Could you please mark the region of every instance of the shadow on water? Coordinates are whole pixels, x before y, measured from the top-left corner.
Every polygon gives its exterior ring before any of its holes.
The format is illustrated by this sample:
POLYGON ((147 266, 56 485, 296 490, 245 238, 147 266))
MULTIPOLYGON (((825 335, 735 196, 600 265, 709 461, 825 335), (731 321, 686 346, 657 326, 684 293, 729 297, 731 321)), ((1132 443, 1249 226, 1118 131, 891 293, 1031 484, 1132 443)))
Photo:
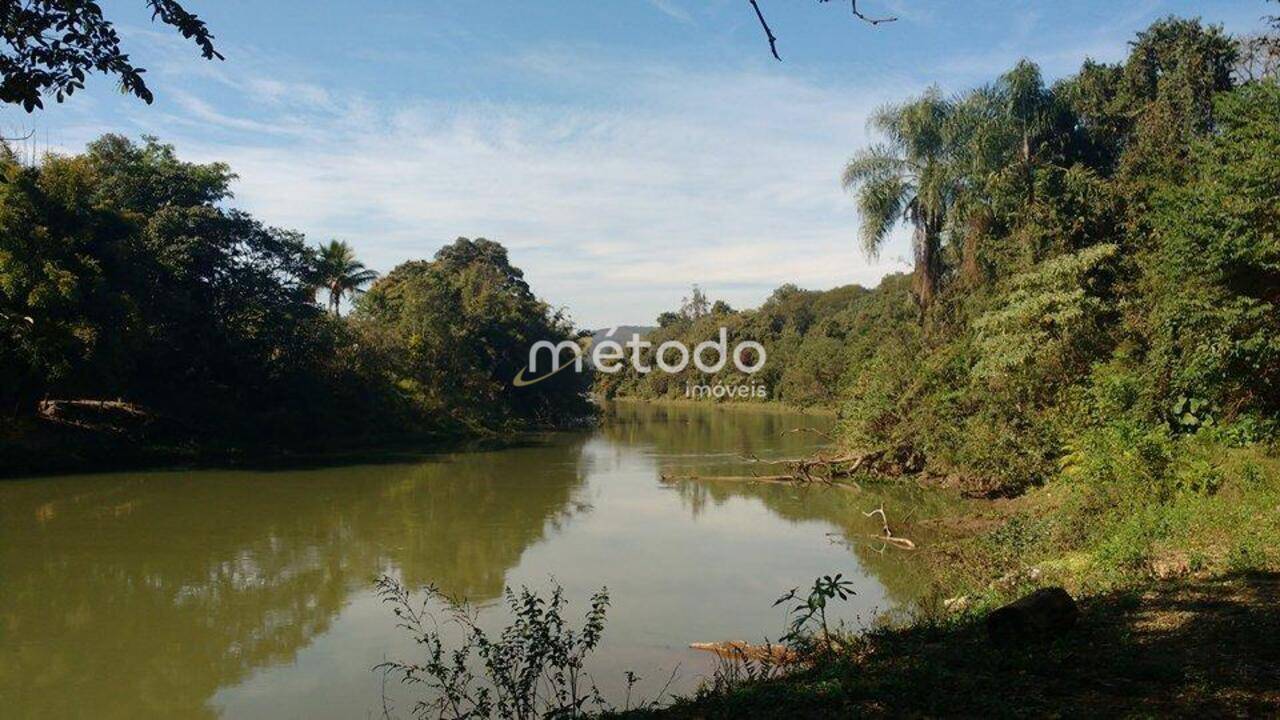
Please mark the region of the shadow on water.
POLYGON ((458 453, 481 452, 536 446, 547 443, 559 433, 547 431, 464 438, 425 436, 313 451, 282 450, 277 448, 240 448, 212 446, 198 451, 192 448, 142 445, 110 435, 94 434, 58 426, 47 432, 67 436, 66 446, 38 453, 38 461, 28 454, 17 461, 0 463, 0 482, 43 477, 106 475, 130 472, 190 472, 228 470, 263 471, 298 471, 357 465, 396 465, 423 462, 458 453))

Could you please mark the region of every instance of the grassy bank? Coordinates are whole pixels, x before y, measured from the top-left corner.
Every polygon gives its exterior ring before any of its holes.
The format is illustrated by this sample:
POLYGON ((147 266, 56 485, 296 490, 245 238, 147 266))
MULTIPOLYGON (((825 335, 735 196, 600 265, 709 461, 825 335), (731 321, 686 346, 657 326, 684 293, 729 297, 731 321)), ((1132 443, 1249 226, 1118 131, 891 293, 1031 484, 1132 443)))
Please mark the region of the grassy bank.
POLYGON ((1152 452, 1139 446, 1064 472, 1061 479, 1011 500, 969 500, 956 515, 894 527, 895 534, 918 536, 926 523, 943 538, 917 547, 937 578, 933 591, 920 602, 909 619, 844 639, 838 652, 814 655, 795 672, 764 681, 720 680, 717 688, 646 715, 669 717, 806 717, 980 715, 1041 716, 1065 711, 1104 716, 1273 715, 1280 710, 1280 684, 1275 673, 1280 653, 1272 639, 1280 621, 1280 456, 1267 446, 1232 447, 1211 437, 1192 437, 1175 440, 1160 465, 1162 492, 1150 492, 1152 452), (1055 640, 1000 647, 989 640, 983 623, 988 612, 1039 587, 1064 586, 1081 604, 1077 625, 1055 640))
MULTIPOLYGON (((870 124, 882 142, 853 156, 843 178, 858 204, 864 248, 874 253, 901 221, 912 227, 915 266, 911 275, 885 277, 878 287, 813 293, 785 286, 755 311, 683 305, 650 340, 706 341, 723 327, 731 340, 753 339, 769 352, 769 383, 785 398, 839 407, 836 437, 860 470, 865 458, 902 458, 872 470, 947 484, 1000 501, 974 502, 964 516, 950 519, 950 537, 915 549, 935 569, 935 589, 911 623, 844 642, 845 650, 788 679, 742 684, 676 707, 675 716, 1016 714, 1065 713, 1076 704, 1108 714, 1275 712, 1273 655, 1249 634, 1276 624, 1265 602, 1280 562, 1280 239, 1280 164, 1280 85, 1273 74, 1260 78, 1236 72, 1246 45, 1198 19, 1164 18, 1135 36, 1128 56, 1114 65, 1085 61, 1077 73, 1046 84, 1038 66, 1023 60, 988 84, 953 97, 934 89, 878 111, 870 124), (1039 587, 1062 586, 1085 605, 1079 626, 1053 645, 999 650, 986 645, 979 627, 987 611, 1039 587)), ((661 396, 680 389, 655 373, 597 381, 603 394, 661 396)), ((894 534, 911 538, 913 528, 893 526, 894 534)))

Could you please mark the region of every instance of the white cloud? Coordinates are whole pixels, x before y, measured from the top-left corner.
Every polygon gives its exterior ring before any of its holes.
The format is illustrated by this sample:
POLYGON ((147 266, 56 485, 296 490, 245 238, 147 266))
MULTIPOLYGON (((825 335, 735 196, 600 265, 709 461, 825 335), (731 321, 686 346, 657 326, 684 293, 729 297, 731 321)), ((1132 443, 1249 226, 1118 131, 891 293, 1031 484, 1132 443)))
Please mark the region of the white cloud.
POLYGON ((689 12, 674 0, 648 0, 649 4, 664 14, 683 23, 692 24, 693 20, 689 12))
MULTIPOLYGON (((501 240, 543 298, 568 307, 585 327, 647 322, 673 305, 694 281, 738 307, 756 305, 776 286, 789 281, 817 289, 852 282, 872 284, 911 254, 900 232, 876 262, 857 252, 855 211, 837 183, 844 160, 866 143, 865 118, 879 104, 908 96, 939 75, 952 90, 991 79, 1025 54, 1042 63, 1050 77, 1075 69, 1086 52, 1109 60, 1120 56, 1134 26, 1162 9, 1161 0, 1143 0, 1081 33, 1045 36, 1052 13, 1043 6, 1019 5, 999 46, 948 54, 946 63, 912 66, 879 61, 838 81, 813 79, 798 65, 767 61, 757 47, 747 69, 730 71, 651 60, 622 62, 623 53, 600 46, 546 44, 468 57, 476 76, 501 79, 482 88, 517 88, 509 100, 495 100, 467 87, 447 103, 428 97, 353 94, 273 49, 228 45, 229 63, 205 63, 180 37, 147 29, 126 29, 163 87, 154 108, 96 93, 77 97, 53 141, 70 148, 106 130, 159 135, 188 158, 228 161, 238 174, 237 203, 269 223, 304 231, 315 241, 337 236, 352 241, 368 262, 382 272, 407 259, 428 257, 458 234, 501 240)), ((937 5, 880 0, 866 11, 901 16, 901 27, 933 27, 946 20, 937 5)), ((654 8, 683 23, 707 8, 684 0, 648 0, 654 8)), ((447 23, 432 26, 431 43, 454 51, 467 34, 447 23)), ((398 69, 421 67, 421 48, 368 51, 368 58, 394 52, 398 69)), ((755 22, 738 8, 732 23, 755 22)))
MULTIPOLYGON (((856 214, 837 182, 844 162, 865 140, 865 118, 874 107, 912 88, 835 86, 807 80, 788 68, 764 67, 757 71, 696 73, 666 65, 631 66, 557 52, 552 62, 522 64, 522 71, 547 82, 546 73, 560 67, 590 103, 504 102, 476 99, 444 103, 427 99, 376 100, 288 79, 287 74, 242 62, 234 76, 218 66, 201 65, 208 90, 167 87, 155 107, 124 110, 128 125, 113 131, 156 134, 193 160, 229 162, 237 174, 236 203, 269 224, 303 230, 314 242, 335 236, 351 241, 370 265, 385 272, 399 262, 430 255, 457 236, 485 236, 504 243, 537 292, 551 303, 567 307, 583 327, 650 322, 697 283, 738 307, 758 305, 775 286, 788 282, 819 289, 852 282, 873 284, 886 272, 902 268, 893 259, 908 253, 892 247, 875 263, 860 256, 855 242, 856 214)), ((68 129, 81 142, 103 130, 97 122, 68 129)))

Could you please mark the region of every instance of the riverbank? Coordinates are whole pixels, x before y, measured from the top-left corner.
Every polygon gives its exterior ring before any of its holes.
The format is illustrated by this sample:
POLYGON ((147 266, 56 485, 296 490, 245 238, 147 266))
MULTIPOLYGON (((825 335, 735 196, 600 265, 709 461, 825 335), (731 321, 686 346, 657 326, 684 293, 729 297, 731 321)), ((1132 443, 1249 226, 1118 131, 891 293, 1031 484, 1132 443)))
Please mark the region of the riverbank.
POLYGON ((1141 492, 1124 477, 1064 476, 1012 499, 963 501, 952 515, 895 522, 894 536, 921 537, 927 528, 935 540, 917 544, 913 559, 930 567, 934 587, 904 620, 844 639, 841 651, 814 659, 808 669, 764 682, 722 682, 717 690, 678 702, 655 717, 805 717, 974 715, 1033 716, 1074 708, 1094 715, 1273 715, 1280 711, 1280 652, 1272 640, 1280 621, 1280 461, 1273 448, 1257 444, 1238 447, 1185 440, 1197 446, 1178 452, 1169 492, 1141 492), (985 618, 992 609, 1049 585, 1064 587, 1080 602, 1081 614, 1076 626, 1053 641, 999 648, 986 637, 985 618), (1211 480, 1189 483, 1186 473, 1211 480))
POLYGON ((971 614, 867 633, 841 654, 819 661, 814 667, 774 681, 741 684, 725 692, 683 701, 661 711, 631 713, 627 717, 696 718, 778 717, 801 718, 975 716, 994 717, 1038 717, 1071 714, 1090 717, 1273 716, 1280 711, 1280 685, 1276 678, 1280 648, 1273 640, 1280 629, 1280 574, 1244 574, 1208 579, 1165 582, 1083 598, 1077 627, 1056 642, 1001 648, 988 641, 981 618, 971 614))

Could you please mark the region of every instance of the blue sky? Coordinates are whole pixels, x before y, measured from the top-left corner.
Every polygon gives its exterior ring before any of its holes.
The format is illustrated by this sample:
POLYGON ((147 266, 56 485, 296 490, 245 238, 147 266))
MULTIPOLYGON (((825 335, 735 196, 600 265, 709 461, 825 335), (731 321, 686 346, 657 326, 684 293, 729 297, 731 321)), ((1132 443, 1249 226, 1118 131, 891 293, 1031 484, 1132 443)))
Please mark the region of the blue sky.
POLYGON ((782 282, 821 289, 852 282, 874 284, 884 273, 906 268, 907 245, 901 232, 878 258, 864 258, 856 249, 857 213, 837 182, 843 162, 868 141, 865 119, 878 105, 919 92, 932 83, 954 92, 989 80, 1024 56, 1038 62, 1049 79, 1071 73, 1086 56, 1110 62, 1121 58, 1133 33, 1164 14, 1199 16, 1237 32, 1256 31, 1268 8, 1262 1, 1063 1, 859 0, 864 13, 901 18, 875 29, 852 19, 845 4, 792 0, 762 0, 785 62, 774 62, 746 0, 270 0, 187 0, 215 31, 226 62, 205 62, 180 36, 152 24, 141 0, 106 0, 105 11, 118 20, 129 52, 145 68, 157 100, 152 107, 118 94, 112 81, 98 76, 70 102, 30 116, 10 108, 0 112, 6 135, 35 128, 39 146, 71 152, 102 132, 157 135, 191 160, 227 160, 238 174, 235 203, 271 224, 301 230, 314 242, 334 237, 350 241, 371 267, 384 272, 403 260, 427 257, 456 236, 485 237, 503 242, 540 296, 567 309, 583 328, 647 322, 676 304, 694 281, 735 306, 755 306, 782 282))

